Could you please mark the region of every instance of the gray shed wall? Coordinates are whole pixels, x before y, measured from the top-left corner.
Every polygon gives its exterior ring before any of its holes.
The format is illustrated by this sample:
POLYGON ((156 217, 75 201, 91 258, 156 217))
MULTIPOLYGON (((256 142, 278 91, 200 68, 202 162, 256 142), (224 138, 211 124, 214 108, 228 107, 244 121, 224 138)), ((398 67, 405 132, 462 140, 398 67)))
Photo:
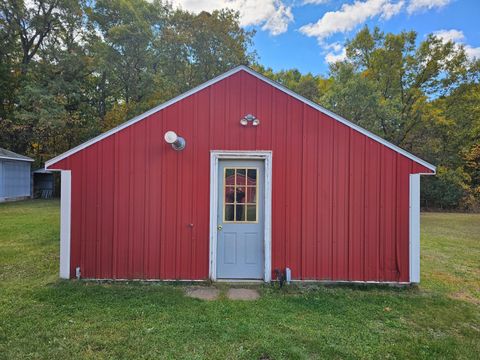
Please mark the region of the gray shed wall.
POLYGON ((0 159, 0 201, 31 196, 31 173, 30 171, 31 163, 26 161, 21 161, 0 159))

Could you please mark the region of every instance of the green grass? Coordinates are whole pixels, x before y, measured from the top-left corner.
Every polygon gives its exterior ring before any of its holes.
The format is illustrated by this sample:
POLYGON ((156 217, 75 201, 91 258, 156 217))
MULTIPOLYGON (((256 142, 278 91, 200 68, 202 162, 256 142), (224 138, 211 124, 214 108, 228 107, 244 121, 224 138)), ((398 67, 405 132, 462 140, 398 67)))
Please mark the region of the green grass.
POLYGON ((91 282, 58 281, 58 267, 59 205, 57 201, 30 201, 0 205, 0 359, 139 358, 240 359, 272 358, 279 359, 338 358, 456 358, 477 358, 480 351, 480 215, 448 214, 422 214, 422 284, 417 288, 308 286, 280 291, 267 286, 261 288, 262 298, 254 302, 231 301, 224 298, 211 303, 184 297, 181 285, 129 283, 99 284, 91 282))

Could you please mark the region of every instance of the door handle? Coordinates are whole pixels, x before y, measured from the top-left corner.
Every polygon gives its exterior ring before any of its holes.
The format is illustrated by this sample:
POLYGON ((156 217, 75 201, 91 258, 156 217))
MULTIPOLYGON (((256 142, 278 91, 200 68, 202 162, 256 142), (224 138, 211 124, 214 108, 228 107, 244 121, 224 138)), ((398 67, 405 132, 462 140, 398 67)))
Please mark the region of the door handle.
POLYGON ((223 229, 222 225, 218 225, 217 228, 218 231, 221 231, 223 229))

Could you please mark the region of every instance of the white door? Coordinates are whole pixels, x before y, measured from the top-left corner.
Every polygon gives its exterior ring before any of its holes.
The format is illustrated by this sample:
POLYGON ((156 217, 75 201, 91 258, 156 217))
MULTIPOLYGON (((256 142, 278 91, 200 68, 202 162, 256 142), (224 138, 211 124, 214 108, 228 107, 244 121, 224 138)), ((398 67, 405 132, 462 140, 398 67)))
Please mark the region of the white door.
POLYGON ((218 189, 217 250, 217 279, 263 279, 264 270, 264 162, 260 160, 219 160, 218 189))

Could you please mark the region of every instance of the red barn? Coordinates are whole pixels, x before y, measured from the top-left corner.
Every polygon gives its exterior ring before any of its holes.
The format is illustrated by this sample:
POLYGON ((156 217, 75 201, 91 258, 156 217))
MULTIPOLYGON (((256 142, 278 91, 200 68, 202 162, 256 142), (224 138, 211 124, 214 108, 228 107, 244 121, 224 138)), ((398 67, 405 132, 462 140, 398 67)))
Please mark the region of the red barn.
POLYGON ((119 279, 186 280, 255 279, 270 281, 274 270, 290 268, 293 280, 419 283, 419 180, 421 174, 435 174, 434 166, 253 71, 241 65, 47 162, 46 169, 62 171, 60 277, 65 278, 119 279))

